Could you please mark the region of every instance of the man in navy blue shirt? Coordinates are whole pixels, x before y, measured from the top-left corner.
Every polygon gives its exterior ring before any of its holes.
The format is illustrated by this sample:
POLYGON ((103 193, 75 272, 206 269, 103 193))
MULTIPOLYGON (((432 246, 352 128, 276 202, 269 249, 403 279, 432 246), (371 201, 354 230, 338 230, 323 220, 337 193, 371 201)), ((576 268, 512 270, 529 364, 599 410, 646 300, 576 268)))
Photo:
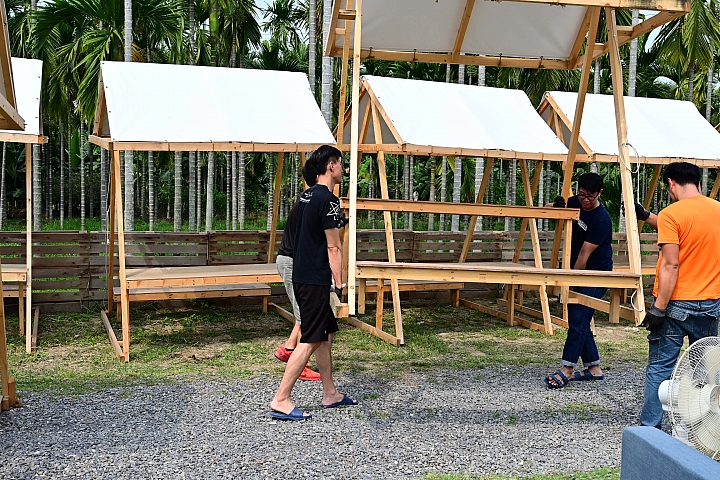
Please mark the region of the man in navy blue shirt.
POLYGON ((289 359, 279 388, 270 404, 272 418, 283 420, 304 420, 311 417, 295 406, 290 397, 294 385, 305 367, 310 356, 315 353, 323 387, 323 398, 320 404, 325 408, 333 408, 346 405, 356 405, 357 402, 337 391, 332 375, 331 345, 334 333, 338 331, 338 325, 329 302, 332 281, 338 287, 342 285, 342 247, 339 234, 338 225, 341 216, 339 199, 332 193, 335 186, 341 182, 343 169, 341 152, 334 147, 322 146, 310 155, 303 170, 312 168, 317 175, 317 184, 301 194, 297 214, 292 278, 294 294, 298 304, 302 321, 300 342, 289 359))
MULTIPOLYGON (((611 242, 612 238, 612 222, 608 213, 599 200, 603 187, 603 179, 597 173, 586 173, 578 179, 578 195, 568 198, 567 208, 580 208, 580 219, 573 222, 570 265, 572 269, 611 271, 613 267, 611 242)), ((594 309, 580 304, 568 304, 568 321, 569 327, 562 357, 562 367, 558 372, 545 378, 546 385, 550 388, 562 388, 571 380, 604 380, 604 375, 600 366, 600 358, 590 326, 594 313, 594 309), (581 357, 585 368, 582 372, 575 372, 575 366, 581 357)), ((598 287, 572 287, 573 291, 595 298, 602 298, 607 288, 598 287)), ((557 197, 553 205, 557 207, 566 207, 563 197, 557 197)))

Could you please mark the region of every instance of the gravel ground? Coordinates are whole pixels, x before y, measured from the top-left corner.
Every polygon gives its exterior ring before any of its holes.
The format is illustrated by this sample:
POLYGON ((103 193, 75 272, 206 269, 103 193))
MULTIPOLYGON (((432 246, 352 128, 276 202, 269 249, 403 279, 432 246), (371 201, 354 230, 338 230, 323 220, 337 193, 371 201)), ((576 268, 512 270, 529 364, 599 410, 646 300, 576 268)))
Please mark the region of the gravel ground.
POLYGON ((266 376, 246 381, 211 381, 112 389, 80 396, 56 397, 45 394, 24 394, 25 407, 0 413, 0 479, 60 478, 181 479, 189 478, 418 478, 430 472, 487 475, 491 474, 518 475, 585 470, 620 465, 622 428, 637 423, 642 397, 644 371, 632 366, 620 366, 606 372, 606 381, 576 382, 561 390, 548 390, 541 381, 552 369, 533 367, 493 367, 480 370, 419 373, 400 379, 386 379, 365 375, 342 375, 337 380, 339 390, 359 400, 359 406, 328 410, 320 409, 321 389, 319 382, 299 382, 294 391, 294 401, 315 416, 306 422, 281 422, 270 419, 267 406, 280 380, 266 376))

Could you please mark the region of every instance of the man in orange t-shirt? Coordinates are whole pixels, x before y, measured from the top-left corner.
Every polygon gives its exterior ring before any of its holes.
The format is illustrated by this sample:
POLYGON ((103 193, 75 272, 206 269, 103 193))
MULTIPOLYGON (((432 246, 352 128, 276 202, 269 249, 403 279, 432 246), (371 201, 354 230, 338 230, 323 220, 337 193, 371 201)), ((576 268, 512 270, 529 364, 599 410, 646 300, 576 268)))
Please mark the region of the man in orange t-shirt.
POLYGON ((661 251, 656 270, 656 278, 653 293, 655 300, 647 313, 644 324, 649 331, 649 359, 646 376, 645 397, 640 420, 643 425, 660 428, 664 412, 658 396, 658 388, 661 382, 670 378, 686 335, 691 344, 703 337, 718 335, 718 318, 720 314, 720 219, 720 203, 700 194, 700 168, 684 161, 669 164, 665 169, 663 179, 673 203, 657 215, 658 243, 661 251))

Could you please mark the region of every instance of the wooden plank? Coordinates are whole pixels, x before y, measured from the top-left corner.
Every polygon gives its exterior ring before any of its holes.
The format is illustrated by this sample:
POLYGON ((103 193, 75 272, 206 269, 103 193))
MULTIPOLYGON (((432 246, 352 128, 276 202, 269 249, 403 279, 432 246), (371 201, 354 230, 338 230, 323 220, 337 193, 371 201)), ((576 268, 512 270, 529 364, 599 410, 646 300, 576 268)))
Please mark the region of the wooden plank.
POLYGON ((26 251, 25 255, 26 271, 26 288, 25 307, 24 311, 25 315, 25 321, 26 353, 30 353, 33 351, 31 315, 33 286, 32 279, 33 256, 32 253, 32 232, 33 228, 32 215, 33 210, 32 189, 32 146, 29 144, 25 144, 25 163, 26 171, 25 175, 26 191, 26 236, 25 243, 26 251))
MULTIPOLYGON (((507 321, 509 317, 507 313, 485 306, 481 304, 464 299, 460 299, 460 305, 469 308, 488 314, 507 321)), ((514 322, 527 328, 543 332, 544 330, 544 326, 521 318, 515 317, 514 322)))
MULTIPOLYGON (((544 312, 531 308, 524 305, 520 305, 516 303, 514 308, 517 312, 537 318, 544 319, 544 312)), ((551 323, 568 329, 568 322, 562 318, 552 315, 550 315, 551 323)), ((555 329, 551 326, 550 332, 543 321, 542 325, 538 324, 538 330, 549 335, 555 335, 555 329)), ((498 301, 498 305, 507 307, 508 301, 501 298, 498 301)), ((514 321, 518 321, 517 317, 514 321)))
MULTIPOLYGON (((577 57, 584 42, 589 29, 591 18, 591 10, 589 7, 586 12, 577 34, 576 38, 570 53, 568 57, 569 61, 573 63, 576 62, 577 57)), ((557 136, 562 139, 560 135, 557 136)), ((594 42, 594 38, 592 41, 594 42)), ((557 121, 556 124, 557 127, 557 121)))
MULTIPOLYGON (((444 213, 448 214, 489 216, 544 219, 579 219, 579 209, 544 207, 533 207, 513 205, 495 205, 464 203, 452 203, 387 199, 380 199, 358 198, 357 203, 357 209, 364 210, 389 211, 423 213, 444 213)), ((347 205, 347 198, 342 198, 343 205, 347 205)))
MULTIPOLYGON (((478 217, 478 215, 471 215, 469 220, 467 233, 464 241, 459 260, 460 264, 466 261, 470 247, 470 242, 474 235, 476 225, 478 217)), ((489 182, 494 163, 494 158, 488 158, 484 170, 483 176, 480 187, 476 196, 475 204, 481 204, 486 192, 489 182)))
POLYGON ((114 351, 117 358, 122 362, 124 361, 125 357, 123 350, 118 341, 114 331, 109 321, 108 317, 108 313, 104 309, 100 313, 103 324, 105 328, 114 351))
MULTIPOLYGON (((324 55, 329 56, 331 50, 335 47, 336 28, 335 28, 338 24, 340 8, 342 2, 341 0, 337 0, 333 2, 333 7, 330 25, 330 29, 328 33, 328 38, 327 43, 325 46, 325 50, 324 55)), ((346 33, 348 31, 344 29, 346 33)))
MULTIPOLYGON (((649 209, 652 197, 657 187, 662 168, 662 165, 656 165, 653 170, 653 174, 650 181, 643 201, 643 205, 645 209, 649 209)), ((641 220, 638 220, 638 232, 640 232, 645 222, 641 220)), ((709 198, 713 198, 712 196, 709 198)))
POLYGON ((466 0, 466 2, 463 14, 461 18, 452 53, 452 57, 455 63, 457 63, 467 30, 468 24, 470 20, 474 6, 476 0, 466 0))
MULTIPOLYGON (((271 295, 271 287, 266 284, 237 284, 233 285, 204 285, 184 287, 162 287, 129 289, 130 301, 143 301, 200 298, 217 298, 232 297, 255 296, 267 296, 271 295)), ((120 287, 113 287, 114 301, 120 301, 121 291, 120 287)))
POLYGON ((296 320, 293 313, 292 313, 273 302, 269 303, 269 307, 274 309, 280 316, 295 325, 296 320))
POLYGON ((278 153, 277 172, 276 171, 275 185, 273 211, 272 224, 270 235, 269 245, 272 247, 268 249, 268 254, 267 263, 273 263, 275 250, 274 248, 276 241, 277 223, 279 214, 280 192, 282 184, 282 176, 284 160, 284 153, 278 153))
MULTIPOLYGON (((608 27, 608 35, 611 48, 610 55, 611 76, 612 76, 618 149, 621 158, 620 167, 623 203, 627 206, 625 210, 627 230, 627 239, 629 246, 630 268, 632 273, 641 274, 642 270, 639 250, 637 246, 639 242, 638 224, 634 208, 634 202, 631 177, 629 148, 627 142, 627 129, 623 91, 623 80, 622 69, 617 42, 616 21, 615 11, 609 8, 605 9, 608 27)), ((642 301, 638 312, 634 310, 636 324, 640 325, 645 315, 644 305, 642 301)), ((642 281, 637 286, 637 298, 642 299, 644 298, 642 281)))
POLYGON ((575 300, 575 303, 581 304, 606 313, 610 314, 611 310, 616 307, 612 304, 617 301, 617 318, 619 318, 634 321, 634 309, 621 305, 620 304, 620 290, 612 289, 611 294, 615 291, 616 299, 615 301, 611 296, 611 302, 591 297, 572 291, 569 292, 569 299, 575 300))
MULTIPOLYGON (((347 83, 350 53, 350 37, 349 33, 350 27, 350 21, 344 19, 344 30, 346 33, 343 37, 343 41, 341 71, 338 111, 338 123, 336 131, 336 138, 338 142, 343 142, 345 123, 340 121, 345 115, 347 100, 347 83)), ((353 100, 352 105, 349 109, 351 112, 351 119, 356 105, 359 109, 359 100, 356 104, 353 100)), ((352 7, 352 0, 345 0, 348 7, 352 7)))
POLYGON ((37 347, 37 343, 39 322, 39 318, 40 310, 38 305, 32 311, 31 315, 33 319, 32 326, 32 334, 31 343, 32 351, 35 352, 37 347))
POLYGON ((344 318, 350 324, 363 330, 368 332, 392 345, 396 346, 400 346, 401 344, 399 339, 385 332, 355 318, 351 317, 344 318))
MULTIPOLYGON (((360 66, 360 57, 362 25, 362 0, 357 0, 355 7, 356 12, 356 18, 354 22, 352 88, 351 103, 352 107, 351 118, 351 146, 350 155, 349 208, 348 214, 350 221, 348 225, 349 232, 348 237, 349 241, 348 250, 349 254, 347 263, 348 269, 347 291, 349 308, 349 316, 355 313, 356 264, 357 216, 357 189, 359 162, 359 153, 357 149, 359 142, 359 112, 360 66)), ((345 49, 343 58, 348 59, 349 51, 345 49)), ((346 31, 349 26, 346 22, 346 31)), ((349 34, 344 37, 349 39, 349 34)))
POLYGON ((708 198, 717 199, 718 192, 720 191, 720 169, 719 169, 714 182, 712 190, 708 198))
MULTIPOLYGON (((112 164, 113 174, 112 178, 115 185, 115 209, 117 217, 119 278, 122 289, 121 295, 120 316, 123 339, 123 344, 124 362, 129 361, 130 332, 129 321, 129 301, 127 287, 125 255, 124 220, 122 198, 119 151, 113 151, 112 160, 112 164)), ((109 295, 112 295, 112 289, 109 286, 109 295)), ((110 303, 112 303, 112 296, 110 296, 110 303)), ((113 238, 111 230, 110 238, 113 238)))

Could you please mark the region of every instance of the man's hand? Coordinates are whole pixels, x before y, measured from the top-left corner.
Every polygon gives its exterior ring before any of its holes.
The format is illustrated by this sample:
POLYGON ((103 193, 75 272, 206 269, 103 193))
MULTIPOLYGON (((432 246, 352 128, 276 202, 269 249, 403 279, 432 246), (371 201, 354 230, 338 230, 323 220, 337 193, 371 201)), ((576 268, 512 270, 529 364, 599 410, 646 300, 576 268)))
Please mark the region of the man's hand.
POLYGON ((645 221, 650 217, 651 213, 651 212, 644 208, 645 207, 641 204, 636 202, 635 205, 635 210, 636 216, 639 221, 645 221))
POLYGON ((650 309, 646 313, 645 319, 641 325, 645 326, 647 330, 653 332, 657 331, 661 329, 665 321, 666 317, 666 310, 662 310, 655 306, 654 302, 650 309))
POLYGON ((349 223, 349 219, 346 217, 344 213, 343 212, 338 220, 338 229, 342 228, 349 223))
POLYGON ((566 207, 566 203, 565 199, 561 196, 556 196, 552 205, 555 208, 564 208, 566 207))

